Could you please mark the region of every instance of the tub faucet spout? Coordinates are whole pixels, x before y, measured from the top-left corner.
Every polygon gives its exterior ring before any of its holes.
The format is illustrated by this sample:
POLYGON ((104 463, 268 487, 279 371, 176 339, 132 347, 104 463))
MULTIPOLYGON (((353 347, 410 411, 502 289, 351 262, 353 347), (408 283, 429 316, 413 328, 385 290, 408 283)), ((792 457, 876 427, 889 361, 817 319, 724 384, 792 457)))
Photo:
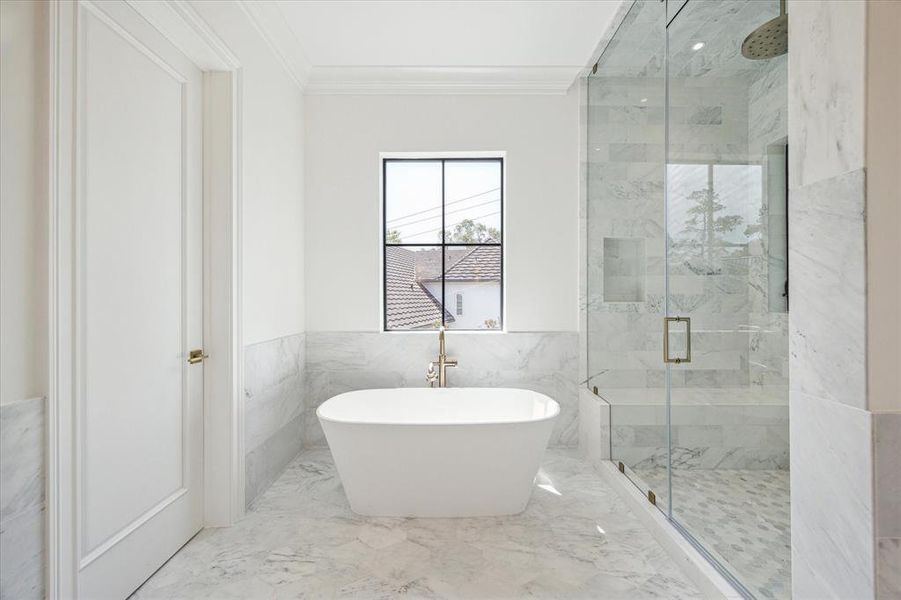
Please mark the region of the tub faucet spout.
POLYGON ((432 388, 437 381, 439 387, 447 387, 446 370, 449 367, 457 367, 457 360, 446 357, 445 340, 445 327, 441 326, 439 330, 439 354, 437 360, 430 363, 427 375, 427 381, 432 388))

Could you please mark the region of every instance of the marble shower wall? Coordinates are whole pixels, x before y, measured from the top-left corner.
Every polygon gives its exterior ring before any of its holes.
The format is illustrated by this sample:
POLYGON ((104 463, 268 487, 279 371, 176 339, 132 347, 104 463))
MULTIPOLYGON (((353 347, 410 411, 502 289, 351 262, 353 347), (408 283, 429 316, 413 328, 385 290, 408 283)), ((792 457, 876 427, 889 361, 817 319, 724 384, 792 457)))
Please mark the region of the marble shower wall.
POLYGON ((663 315, 664 273, 664 137, 665 133, 664 22, 663 4, 638 2, 632 5, 600 59, 597 73, 588 78, 584 125, 587 132, 585 159, 585 251, 587 255, 584 297, 586 311, 588 388, 595 385, 602 389, 662 384, 663 370, 659 354, 661 340, 660 321, 663 315), (605 289, 605 283, 617 282, 620 288, 632 291, 630 298, 605 289), (630 256, 621 258, 604 251, 631 246, 630 256), (622 285, 631 278, 632 286, 622 285))
POLYGON ((302 450, 304 438, 303 428, 305 379, 304 374, 305 352, 305 334, 301 333, 247 346, 244 351, 245 423, 245 501, 248 506, 279 476, 287 465, 302 450))
MULTIPOLYGON (((558 401, 562 409, 549 443, 553 446, 576 446, 578 442, 578 334, 574 332, 541 332, 493 334, 449 332, 447 336, 447 353, 459 360, 459 367, 448 371, 449 386, 519 387, 544 393, 558 401)), ((397 387, 427 387, 425 376, 428 364, 437 354, 437 333, 322 332, 306 332, 306 386, 303 437, 306 446, 323 446, 325 440, 315 412, 319 405, 333 395, 352 390, 397 387)))
POLYGON ((749 362, 750 385, 775 386, 785 390, 783 403, 787 406, 788 366, 788 325, 787 298, 783 297, 785 276, 787 268, 787 186, 783 143, 787 143, 788 131, 788 82, 787 55, 764 61, 763 68, 749 85, 748 127, 749 163, 760 165, 762 179, 758 226, 759 234, 749 246, 749 362))
POLYGON ((43 598, 44 554, 44 497, 45 399, 40 397, 0 405, 0 481, 4 482, 0 488, 0 598, 6 599, 27 600, 43 598))
MULTIPOLYGON (((688 405, 673 406, 671 412, 672 466, 677 469, 711 469, 784 470, 789 468, 788 407, 784 405, 725 404, 688 405)), ((611 442, 613 457, 636 470, 665 469, 668 465, 666 412, 661 404, 615 406, 612 410, 611 442)))
MULTIPOLYGON (((754 165, 762 178, 751 181, 761 199, 753 205, 741 190, 718 189, 725 204, 740 205, 742 221, 737 230, 755 230, 741 249, 722 243, 729 255, 703 265, 686 232, 691 188, 671 189, 669 227, 676 244, 670 266, 670 301, 672 312, 693 317, 694 362, 673 370, 673 385, 693 387, 759 385, 785 385, 787 373, 787 316, 768 309, 767 273, 770 259, 765 241, 768 234, 766 148, 786 139, 786 59, 751 63, 736 55, 738 29, 774 16, 778 3, 709 3, 686 17, 683 28, 712 38, 704 52, 677 55, 669 92, 669 158, 665 158, 665 94, 662 10, 655 2, 635 3, 600 60, 598 72, 588 79, 586 160, 587 180, 587 317, 588 343, 588 382, 601 388, 662 387, 664 368, 659 358, 664 297, 664 161, 691 165, 754 165), (681 237, 687 240, 681 251, 677 244, 681 237)), ((785 224, 777 212, 772 221, 785 224)), ((671 37, 686 37, 677 31, 671 37)))
MULTIPOLYGON (((671 314, 690 317, 692 321, 692 360, 690 364, 673 365, 671 379, 673 387, 731 387, 749 385, 749 336, 746 328, 751 308, 749 294, 750 273, 746 242, 734 242, 736 231, 710 234, 708 225, 702 230, 694 220, 705 196, 711 171, 716 182, 721 166, 744 165, 748 164, 748 83, 741 77, 728 78, 687 76, 670 80, 670 101, 667 199, 669 247, 669 309, 671 314)), ((750 216, 759 210, 748 205, 744 189, 723 188, 717 182, 714 188, 726 215, 739 217, 744 221, 734 228, 739 231, 747 225, 750 216)), ((676 349, 684 343, 680 337, 675 337, 676 349)), ((655 358, 660 365, 659 346, 655 358)))
POLYGON ((868 12, 876 3, 790 0, 789 57, 790 220, 791 308, 790 334, 792 541, 792 593, 799 598, 897 598, 901 590, 901 509, 897 500, 901 491, 897 466, 901 448, 901 420, 897 414, 870 411, 867 380, 867 240, 868 168, 866 152, 868 94, 880 91, 867 85, 873 72, 867 58, 872 51, 876 65, 892 62, 869 47, 868 12))
POLYGON ((669 88, 669 156, 666 152, 666 109, 662 9, 658 4, 635 2, 599 61, 598 72, 587 79, 583 115, 586 182, 582 248, 587 255, 584 294, 587 372, 581 381, 596 387, 610 404, 614 456, 634 465, 657 464, 666 456, 664 369, 661 357, 666 241, 664 203, 666 162, 675 163, 669 167, 670 310, 693 319, 693 363, 672 366, 672 387, 693 391, 673 396, 673 441, 684 468, 788 468, 788 316, 772 299, 774 281, 785 264, 784 173, 769 173, 770 153, 787 138, 787 58, 750 62, 737 54, 744 29, 778 14, 778 2, 709 2, 680 16, 682 31, 671 32, 672 45, 701 36, 708 42, 704 52, 676 48, 669 88), (742 219, 731 234, 713 244, 712 252, 701 252, 690 222, 694 191, 705 187, 712 168, 721 202, 742 219), (729 186, 715 170, 721 167, 741 172, 743 186, 729 186), (644 387, 644 399, 621 398, 644 387), (706 398, 719 390, 727 392, 722 397, 706 398), (783 247, 770 249, 771 239, 783 247))

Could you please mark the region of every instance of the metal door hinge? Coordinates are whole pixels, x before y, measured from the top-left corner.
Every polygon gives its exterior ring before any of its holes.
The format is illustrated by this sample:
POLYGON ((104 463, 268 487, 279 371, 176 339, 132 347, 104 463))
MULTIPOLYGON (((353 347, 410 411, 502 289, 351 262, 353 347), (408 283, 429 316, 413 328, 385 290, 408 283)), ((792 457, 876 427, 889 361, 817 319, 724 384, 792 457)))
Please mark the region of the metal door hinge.
POLYGON ((618 469, 621 473, 625 473, 625 468, 624 463, 620 462, 618 462, 618 469))

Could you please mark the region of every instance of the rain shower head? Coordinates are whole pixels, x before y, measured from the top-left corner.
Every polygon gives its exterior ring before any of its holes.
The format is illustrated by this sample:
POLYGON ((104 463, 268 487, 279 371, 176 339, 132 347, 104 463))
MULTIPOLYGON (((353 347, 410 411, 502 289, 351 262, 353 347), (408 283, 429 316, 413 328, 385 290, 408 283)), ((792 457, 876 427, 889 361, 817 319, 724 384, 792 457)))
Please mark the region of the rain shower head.
POLYGON ((741 47, 741 53, 746 58, 754 60, 769 59, 786 53, 788 49, 788 17, 785 11, 785 0, 780 1, 780 15, 768 21, 750 33, 745 39, 741 47))

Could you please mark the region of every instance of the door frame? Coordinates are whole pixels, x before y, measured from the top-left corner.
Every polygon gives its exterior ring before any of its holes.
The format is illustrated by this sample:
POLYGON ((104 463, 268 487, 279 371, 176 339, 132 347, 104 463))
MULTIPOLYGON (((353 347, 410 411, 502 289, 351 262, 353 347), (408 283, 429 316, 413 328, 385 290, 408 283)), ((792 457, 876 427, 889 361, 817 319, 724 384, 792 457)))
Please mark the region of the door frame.
MULTIPOLYGON (((203 72, 203 328, 204 348, 213 358, 204 367, 203 467, 204 527, 230 526, 244 514, 244 466, 242 290, 242 69, 239 60, 185 0, 121 0, 145 18, 203 72)), ((78 555, 75 522, 75 382, 74 321, 76 170, 76 85, 78 6, 94 4, 89 0, 51 0, 49 7, 49 81, 48 332, 48 378, 46 460, 46 598, 77 598, 78 555)))

